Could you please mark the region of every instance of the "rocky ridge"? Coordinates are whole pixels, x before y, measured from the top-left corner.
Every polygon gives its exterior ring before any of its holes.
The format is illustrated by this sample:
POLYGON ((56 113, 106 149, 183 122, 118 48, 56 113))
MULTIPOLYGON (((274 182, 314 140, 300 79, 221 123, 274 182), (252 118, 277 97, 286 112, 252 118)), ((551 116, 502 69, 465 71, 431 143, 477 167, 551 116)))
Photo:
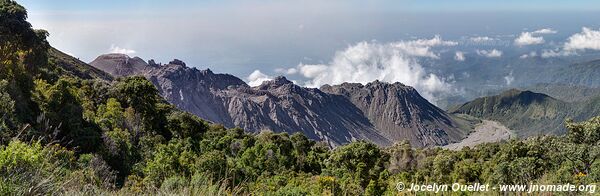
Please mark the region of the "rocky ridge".
POLYGON ((180 108, 210 121, 222 124, 227 127, 239 127, 252 132, 268 131, 293 133, 301 132, 310 138, 326 142, 331 146, 335 146, 357 140, 368 140, 385 147, 401 140, 409 140, 415 147, 436 146, 457 142, 466 136, 466 132, 455 119, 420 96, 414 88, 398 83, 390 84, 377 81, 365 85, 348 83, 332 86, 326 85, 319 89, 301 87, 283 77, 279 77, 255 87, 251 87, 237 77, 227 74, 217 74, 208 69, 203 70, 187 67, 181 60, 175 60, 163 65, 154 63, 152 60, 147 63, 137 57, 132 58, 125 55, 108 54, 100 56, 90 64, 117 77, 133 75, 142 75, 149 79, 159 90, 166 100, 180 108))

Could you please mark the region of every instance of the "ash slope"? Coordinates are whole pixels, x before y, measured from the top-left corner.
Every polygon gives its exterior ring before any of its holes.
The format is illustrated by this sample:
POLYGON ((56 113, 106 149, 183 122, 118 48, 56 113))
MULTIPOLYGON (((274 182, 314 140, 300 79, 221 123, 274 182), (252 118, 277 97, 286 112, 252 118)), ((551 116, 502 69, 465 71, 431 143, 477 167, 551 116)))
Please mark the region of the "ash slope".
POLYGON ((166 100, 183 110, 190 112, 202 118, 231 127, 241 127, 247 131, 256 132, 267 130, 292 133, 301 132, 312 139, 324 141, 333 146, 356 140, 369 140, 379 145, 386 146, 400 140, 409 140, 415 147, 438 146, 460 141, 466 134, 458 121, 420 96, 416 90, 398 83, 390 84, 376 81, 366 85, 354 84, 345 84, 333 86, 325 86, 320 89, 299 87, 282 76, 256 87, 251 87, 238 78, 228 74, 216 74, 209 70, 200 70, 188 67, 181 61, 175 60, 165 65, 157 64, 152 61, 145 63, 138 57, 131 58, 125 55, 109 54, 100 56, 90 64, 111 74, 116 77, 134 75, 143 75, 155 84, 166 100))

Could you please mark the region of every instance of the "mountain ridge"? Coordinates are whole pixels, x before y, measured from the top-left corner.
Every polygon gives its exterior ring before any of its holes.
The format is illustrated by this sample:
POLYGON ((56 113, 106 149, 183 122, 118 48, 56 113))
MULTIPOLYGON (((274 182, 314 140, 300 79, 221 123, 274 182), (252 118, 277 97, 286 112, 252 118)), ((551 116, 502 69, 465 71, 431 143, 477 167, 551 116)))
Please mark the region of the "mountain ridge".
POLYGON ((515 131, 518 136, 523 137, 527 137, 537 135, 553 134, 557 135, 564 134, 566 130, 564 127, 565 119, 570 119, 579 120, 588 118, 593 116, 600 115, 600 108, 597 107, 597 103, 600 97, 581 102, 568 102, 557 99, 542 93, 538 93, 526 90, 510 89, 499 94, 491 96, 481 97, 458 106, 449 109, 448 112, 454 114, 466 114, 484 119, 498 121, 515 131))
POLYGON ((120 76, 133 75, 144 75, 157 87, 166 100, 180 108, 205 119, 231 127, 238 126, 248 131, 257 132, 267 130, 292 133, 301 132, 313 139, 324 141, 333 146, 357 140, 368 140, 383 146, 387 146, 404 139, 419 147, 444 145, 459 141, 467 134, 455 119, 420 96, 414 88, 398 83, 391 84, 374 81, 351 91, 347 95, 331 92, 323 86, 321 89, 300 87, 281 75, 258 86, 251 87, 237 77, 227 74, 216 74, 209 70, 201 70, 187 67, 183 61, 176 60, 164 65, 150 66, 151 63, 138 63, 137 57, 119 56, 121 60, 114 60, 115 55, 101 55, 89 64, 100 69, 105 69, 120 76), (377 106, 386 105, 387 100, 389 111, 385 117, 377 118, 377 106), (368 105, 360 105, 356 98, 377 100, 379 102, 368 105), (376 92, 376 96, 372 93, 363 92, 376 92), (141 69, 139 65, 146 66, 141 69))

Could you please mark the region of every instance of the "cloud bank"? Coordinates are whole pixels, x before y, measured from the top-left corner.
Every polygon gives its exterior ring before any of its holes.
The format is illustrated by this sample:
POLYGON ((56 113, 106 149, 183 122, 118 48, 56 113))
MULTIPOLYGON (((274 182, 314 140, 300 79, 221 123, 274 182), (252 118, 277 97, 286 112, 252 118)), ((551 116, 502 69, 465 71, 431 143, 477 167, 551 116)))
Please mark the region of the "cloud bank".
POLYGON ((597 31, 589 28, 583 27, 581 33, 579 33, 575 34, 568 38, 568 39, 564 46, 564 50, 568 51, 587 50, 587 49, 592 50, 600 50, 600 29, 598 30, 597 31))
POLYGON ((478 37, 472 37, 468 39, 471 40, 473 42, 487 42, 496 40, 495 38, 491 38, 486 36, 482 36, 478 37))
POLYGON ((593 50, 600 50, 600 30, 594 30, 586 27, 582 27, 582 32, 571 35, 564 44, 562 48, 548 49, 542 50, 540 56, 543 58, 561 57, 566 56, 577 55, 578 51, 593 50))
POLYGON ((325 84, 340 84, 344 82, 367 83, 377 80, 388 82, 400 82, 413 87, 417 89, 421 95, 432 102, 437 101, 436 96, 442 93, 450 92, 451 84, 443 78, 431 73, 427 73, 425 69, 418 63, 416 57, 439 58, 439 55, 433 52, 431 48, 437 46, 456 46, 456 42, 442 40, 439 36, 430 39, 423 39, 388 43, 366 42, 361 42, 351 46, 342 51, 338 51, 330 62, 326 64, 301 64, 297 66, 298 73, 309 80, 304 84, 309 87, 319 87, 325 84))

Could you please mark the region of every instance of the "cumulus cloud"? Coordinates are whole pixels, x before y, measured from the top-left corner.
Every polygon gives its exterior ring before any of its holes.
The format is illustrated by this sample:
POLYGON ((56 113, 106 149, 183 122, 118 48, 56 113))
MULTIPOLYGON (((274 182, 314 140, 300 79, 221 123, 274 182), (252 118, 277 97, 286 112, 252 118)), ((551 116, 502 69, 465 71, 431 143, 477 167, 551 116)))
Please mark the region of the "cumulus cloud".
POLYGON ((542 50, 540 54, 541 57, 544 58, 561 57, 566 56, 577 55, 577 51, 594 50, 600 50, 600 30, 594 30, 586 27, 582 27, 582 32, 571 35, 564 44, 562 48, 548 49, 542 50))
POLYGON ((557 32, 557 31, 550 28, 543 28, 545 29, 541 29, 531 32, 534 34, 556 34, 557 32))
POLYGON ((490 58, 497 58, 502 56, 503 52, 499 50, 495 49, 491 49, 493 50, 476 50, 476 52, 478 55, 490 58))
MULTIPOLYGON (((431 51, 431 47, 440 46, 455 46, 459 44, 453 41, 449 41, 443 40, 438 34, 434 38, 430 39, 420 39, 408 41, 405 41, 390 43, 391 47, 401 51, 403 53, 410 56, 425 57, 435 58, 439 58, 439 55, 431 51)), ((366 43, 364 42, 359 44, 366 43)), ((359 52, 361 51, 356 51, 359 52)))
POLYGON ((522 32, 519 37, 517 37, 514 41, 515 45, 520 46, 531 45, 535 45, 544 43, 544 38, 542 37, 536 37, 531 34, 533 33, 527 32, 522 32))
POLYGON ((600 30, 597 31, 589 28, 583 27, 582 32, 574 34, 575 35, 570 36, 564 46, 564 50, 568 51, 587 50, 587 49, 592 50, 600 50, 600 30))
POLYGON ((273 79, 274 78, 263 73, 259 70, 255 70, 247 77, 248 81, 248 85, 253 86, 258 86, 262 84, 263 82, 268 81, 273 79))
POLYGON ((527 58, 539 56, 538 55, 536 51, 531 51, 530 53, 521 55, 520 58, 523 59, 527 58))
POLYGON ((515 79, 513 75, 513 74, 512 70, 509 74, 510 75, 505 76, 504 78, 507 86, 509 86, 513 83, 515 79))
POLYGON ((121 48, 121 47, 114 45, 116 44, 111 44, 111 46, 109 50, 109 53, 116 53, 125 54, 129 55, 137 53, 136 52, 136 51, 132 49, 121 48))
POLYGON ((436 95, 449 92, 452 85, 443 78, 431 73, 427 73, 425 69, 418 63, 416 57, 439 58, 438 55, 431 51, 431 47, 438 46, 453 46, 457 44, 456 42, 444 41, 438 36, 431 39, 395 42, 391 43, 361 42, 351 46, 342 51, 338 51, 330 62, 326 64, 302 64, 298 65, 298 73, 309 79, 306 83, 306 86, 313 87, 318 87, 325 84, 339 84, 345 82, 367 83, 376 80, 388 82, 400 82, 415 88, 427 99, 432 102, 436 101, 436 95))
POLYGON ((289 75, 298 73, 298 69, 296 68, 291 68, 287 69, 283 68, 279 68, 275 69, 275 72, 283 74, 287 74, 289 75))
POLYGON ((464 53, 460 51, 456 51, 455 54, 454 59, 458 61, 465 61, 465 57, 464 53))
POLYGON ((495 38, 491 38, 486 36, 481 36, 479 37, 471 37, 470 40, 474 42, 487 42, 496 40, 495 38))

